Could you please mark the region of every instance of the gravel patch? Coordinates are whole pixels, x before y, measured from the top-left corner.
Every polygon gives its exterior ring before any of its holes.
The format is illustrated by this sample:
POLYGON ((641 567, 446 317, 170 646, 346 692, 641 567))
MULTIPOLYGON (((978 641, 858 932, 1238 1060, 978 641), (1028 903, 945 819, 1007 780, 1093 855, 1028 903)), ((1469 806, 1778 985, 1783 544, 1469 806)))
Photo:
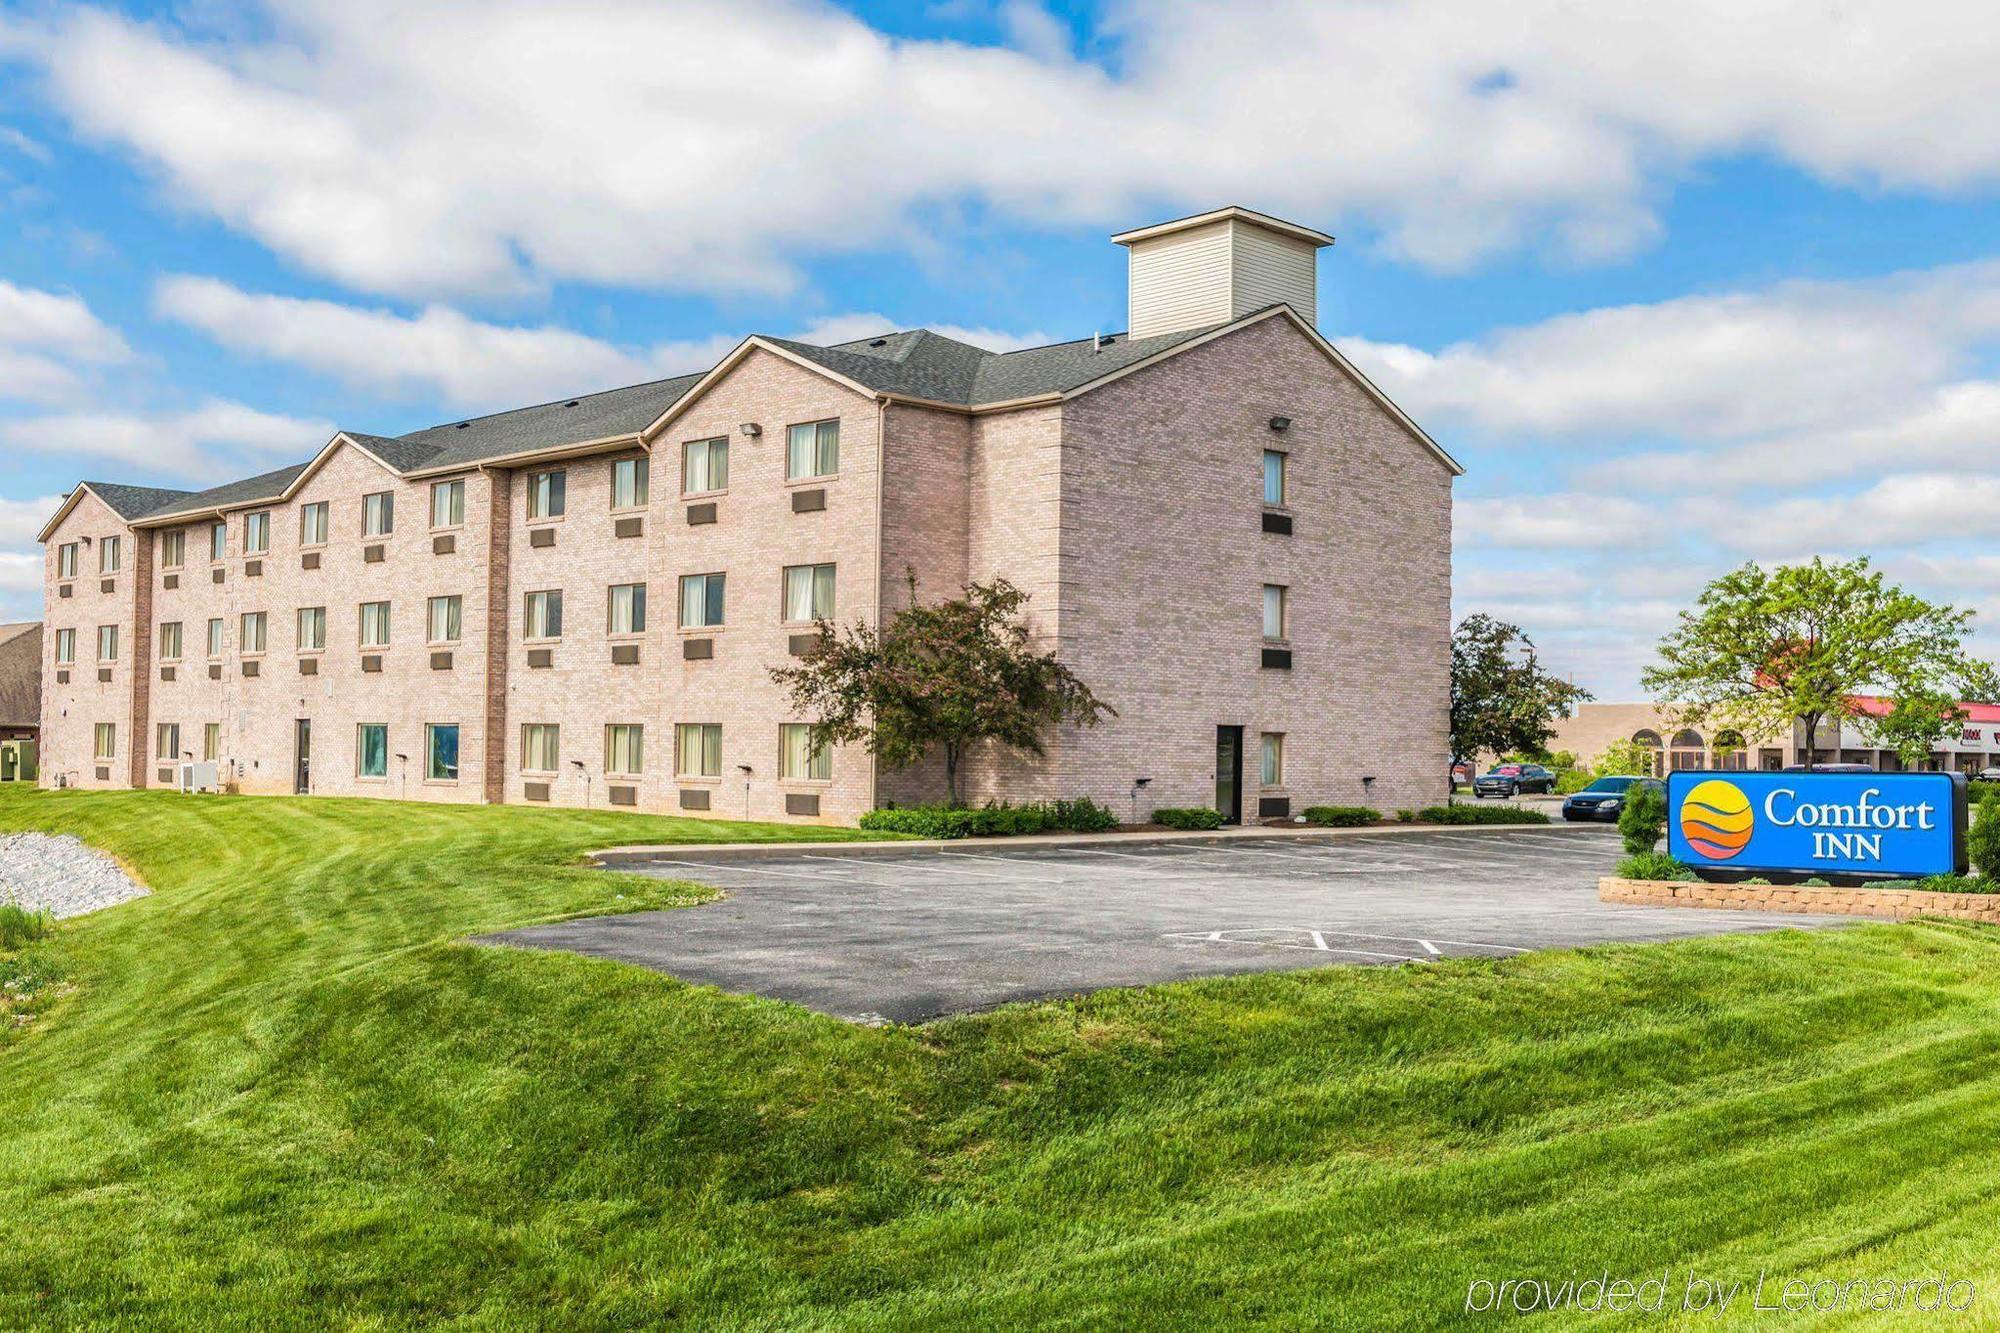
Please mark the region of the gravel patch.
POLYGON ((112 858, 72 836, 25 833, 0 836, 0 903, 13 903, 31 911, 46 910, 59 919, 96 911, 146 895, 150 891, 132 879, 112 858))

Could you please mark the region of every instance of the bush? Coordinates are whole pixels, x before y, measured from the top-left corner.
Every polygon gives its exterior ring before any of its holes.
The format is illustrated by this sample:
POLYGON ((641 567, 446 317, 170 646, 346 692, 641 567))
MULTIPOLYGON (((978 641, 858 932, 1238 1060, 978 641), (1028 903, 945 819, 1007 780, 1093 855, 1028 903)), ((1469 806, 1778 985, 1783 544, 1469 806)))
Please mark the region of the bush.
POLYGON ((1589 770, 1581 769, 1569 769, 1559 773, 1554 791, 1559 795, 1569 795, 1584 789, 1597 779, 1597 775, 1589 770))
POLYGON ((1617 821, 1625 851, 1633 857, 1653 852, 1665 831, 1667 812, 1664 791, 1635 783, 1628 791, 1617 821))
POLYGON ((1368 807, 1348 806, 1312 806, 1304 809, 1302 813, 1307 822, 1316 825, 1334 827, 1355 827, 1371 825, 1381 820, 1380 812, 1368 807))
POLYGON ((929 839, 1020 836, 1050 831, 1101 832, 1116 826, 1116 818, 1108 808, 1086 797, 1017 806, 999 801, 977 808, 933 804, 905 807, 886 807, 866 812, 857 823, 861 828, 873 831, 901 833, 929 839))
POLYGON ((1164 807, 1153 810, 1152 821, 1170 828, 1184 830, 1212 830, 1220 827, 1223 821, 1220 812, 1210 808, 1198 807, 1164 807))
POLYGON ((1989 879, 2000 878, 2000 806, 1983 799, 1977 816, 1972 820, 1967 835, 1967 849, 1969 860, 1980 875, 1989 879))
POLYGON ((1454 803, 1449 805, 1428 807, 1417 812, 1416 818, 1427 823, 1453 825, 1550 824, 1550 820, 1547 815, 1539 811, 1504 805, 1488 806, 1454 803))
POLYGON ((47 936, 53 932, 53 917, 46 911, 31 912, 15 904, 0 904, 0 949, 13 950, 47 936))
POLYGON ((1398 809, 1395 814, 1396 821, 1400 823, 1409 823, 1414 822, 1417 816, 1415 810, 1405 809, 1398 809))
POLYGON ((1661 881, 1692 881, 1698 878, 1691 869, 1671 856, 1664 853, 1649 850, 1628 855, 1619 862, 1616 869, 1618 875, 1626 879, 1661 881))
POLYGON ((1946 874, 1925 877, 1866 882, 1860 887, 1870 890, 1909 891, 1913 890, 1938 892, 1991 894, 2000 893, 2000 880, 1981 876, 1946 874))

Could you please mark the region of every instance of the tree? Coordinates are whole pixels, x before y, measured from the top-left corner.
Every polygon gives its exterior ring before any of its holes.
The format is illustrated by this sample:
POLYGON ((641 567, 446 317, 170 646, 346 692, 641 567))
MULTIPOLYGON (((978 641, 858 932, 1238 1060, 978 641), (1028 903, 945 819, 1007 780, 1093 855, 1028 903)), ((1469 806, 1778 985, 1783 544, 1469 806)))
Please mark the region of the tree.
POLYGON ((1591 763, 1592 771, 1599 776, 1652 776, 1655 770, 1658 750, 1628 739, 1613 742, 1591 763))
POLYGON ((1589 692, 1543 670, 1535 658, 1533 643, 1520 628, 1481 613, 1466 617, 1453 633, 1451 666, 1450 743, 1454 764, 1487 752, 1502 754, 1512 751, 1546 754, 1556 718, 1570 716, 1575 704, 1593 697, 1589 692))
POLYGON ((966 586, 959 598, 931 604, 918 603, 916 577, 910 573, 908 604, 882 630, 858 621, 841 634, 828 619, 816 619, 816 640, 795 665, 771 669, 772 679, 789 690, 795 711, 815 721, 819 744, 865 742, 870 752, 892 768, 908 767, 942 748, 950 802, 957 806, 963 759, 972 743, 988 741, 1043 755, 1043 730, 1060 723, 1094 726, 1104 714, 1117 715, 1051 653, 1037 652, 1018 614, 1029 596, 1004 579, 966 586))
POLYGON ((1764 569, 1750 563, 1711 582, 1658 647, 1659 661, 1642 672, 1642 685, 1660 698, 1677 721, 1699 725, 1711 719, 1754 736, 1789 734, 1795 722, 1803 727, 1806 759, 1811 763, 1821 722, 1863 717, 1859 696, 1873 692, 1890 698, 1890 716, 1870 725, 1894 746, 1924 755, 1957 719, 1956 700, 1992 689, 1993 669, 1965 653, 1971 612, 1929 602, 1886 582, 1866 559, 1830 563, 1816 557, 1808 564, 1764 569))

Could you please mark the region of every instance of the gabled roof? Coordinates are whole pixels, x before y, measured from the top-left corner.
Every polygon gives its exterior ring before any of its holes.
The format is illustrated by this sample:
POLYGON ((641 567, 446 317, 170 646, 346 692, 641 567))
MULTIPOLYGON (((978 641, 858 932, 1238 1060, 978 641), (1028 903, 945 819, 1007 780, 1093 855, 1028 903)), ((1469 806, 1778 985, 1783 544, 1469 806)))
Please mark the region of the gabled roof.
MULTIPOLYGON (((825 346, 760 335, 749 337, 711 370, 438 425, 393 438, 342 430, 312 460, 199 492, 84 483, 128 522, 149 524, 284 498, 337 446, 350 442, 402 477, 430 475, 537 456, 554 457, 637 442, 752 349, 765 348, 867 393, 967 412, 1075 396, 1164 358, 1273 316, 1286 316, 1456 474, 1463 468, 1291 308, 1280 304, 1216 325, 1136 340, 1117 334, 997 354, 921 328, 825 346)), ((74 503, 75 495, 43 532, 43 541, 74 503)))

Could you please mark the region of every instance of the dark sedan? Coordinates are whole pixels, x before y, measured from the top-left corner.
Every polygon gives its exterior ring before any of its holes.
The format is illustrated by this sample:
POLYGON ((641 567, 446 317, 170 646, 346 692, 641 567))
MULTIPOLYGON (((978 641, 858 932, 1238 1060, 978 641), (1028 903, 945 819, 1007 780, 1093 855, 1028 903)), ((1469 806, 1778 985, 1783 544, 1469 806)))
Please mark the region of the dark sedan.
POLYGON ((1553 791, 1557 780, 1553 771, 1537 764, 1506 763, 1498 765, 1476 779, 1473 784, 1475 798, 1498 797, 1511 797, 1520 794, 1553 791))
POLYGON ((1598 779, 1585 788, 1567 797, 1563 803, 1561 812, 1565 821, 1616 821, 1634 784, 1653 790, 1664 790, 1664 784, 1657 779, 1626 776, 1612 776, 1598 779))

